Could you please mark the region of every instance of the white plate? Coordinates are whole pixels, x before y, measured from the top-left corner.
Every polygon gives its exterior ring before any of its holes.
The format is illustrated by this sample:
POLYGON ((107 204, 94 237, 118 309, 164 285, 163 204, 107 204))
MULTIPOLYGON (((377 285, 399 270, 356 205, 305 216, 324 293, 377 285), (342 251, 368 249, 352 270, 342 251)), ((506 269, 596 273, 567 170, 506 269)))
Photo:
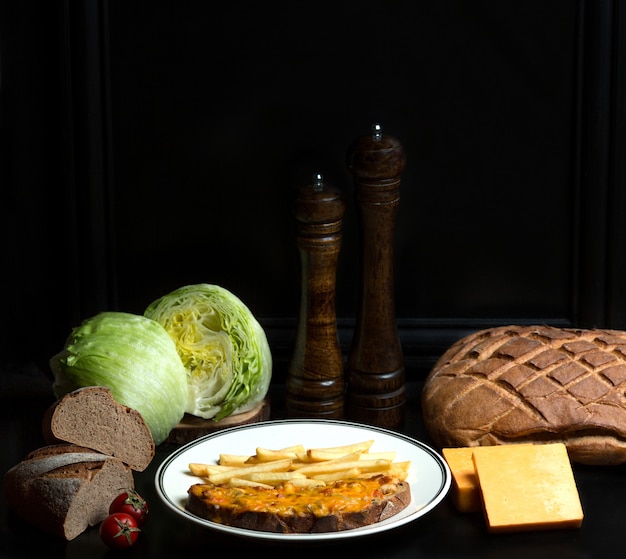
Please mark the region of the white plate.
POLYGON ((444 459, 430 447, 410 437, 381 428, 349 422, 329 420, 294 420, 272 421, 231 428, 203 437, 185 445, 170 455, 158 468, 155 479, 158 495, 168 507, 188 520, 211 529, 229 534, 264 540, 296 541, 331 540, 369 535, 401 526, 417 519, 429 512, 443 500, 449 490, 451 481, 450 471, 444 459), (412 500, 409 506, 391 518, 365 527, 337 532, 310 534, 284 534, 258 531, 226 526, 200 518, 185 510, 188 488, 194 483, 201 483, 202 479, 192 475, 188 468, 188 463, 216 463, 220 453, 251 455, 255 453, 256 447, 279 448, 300 444, 307 448, 332 446, 355 443, 364 440, 375 440, 371 451, 396 451, 396 461, 411 460, 411 465, 408 480, 411 490, 412 500))

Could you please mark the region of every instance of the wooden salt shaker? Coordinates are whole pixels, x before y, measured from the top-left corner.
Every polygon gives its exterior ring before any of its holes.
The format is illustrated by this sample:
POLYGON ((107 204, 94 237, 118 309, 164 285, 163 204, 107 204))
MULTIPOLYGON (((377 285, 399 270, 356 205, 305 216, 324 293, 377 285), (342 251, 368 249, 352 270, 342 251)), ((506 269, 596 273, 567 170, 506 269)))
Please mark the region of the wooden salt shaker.
POLYGON ((298 224, 297 241, 301 263, 301 299, 295 346, 286 381, 286 414, 291 417, 324 418, 342 418, 344 414, 344 401, 345 387, 343 359, 337 333, 335 303, 336 271, 341 242, 342 219, 345 209, 345 200, 340 191, 324 183, 321 175, 316 175, 312 184, 300 188, 295 205, 295 213, 298 224))
POLYGON ((347 165, 353 176, 360 237, 360 278, 359 303, 352 346, 348 356, 346 410, 349 419, 393 429, 399 429, 404 424, 406 396, 404 359, 398 334, 394 306, 393 255, 394 224, 399 198, 400 177, 406 162, 404 149, 398 140, 382 133, 380 125, 374 124, 371 134, 358 137, 347 152, 347 165))

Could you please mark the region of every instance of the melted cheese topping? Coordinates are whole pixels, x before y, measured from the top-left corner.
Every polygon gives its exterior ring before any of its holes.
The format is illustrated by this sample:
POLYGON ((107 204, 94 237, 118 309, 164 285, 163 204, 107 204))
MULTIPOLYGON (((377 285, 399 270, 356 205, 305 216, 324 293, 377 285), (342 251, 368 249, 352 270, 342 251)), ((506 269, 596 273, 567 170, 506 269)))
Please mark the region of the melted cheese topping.
POLYGON ((226 484, 197 484, 190 487, 189 492, 204 500, 206 504, 215 508, 229 508, 235 513, 244 511, 270 513, 277 513, 285 516, 292 515, 296 516, 313 513, 317 518, 339 513, 358 512, 367 509, 373 501, 383 498, 387 493, 397 490, 397 486, 390 478, 376 477, 375 478, 342 480, 331 485, 302 488, 287 482, 270 489, 259 487, 233 487, 226 484))

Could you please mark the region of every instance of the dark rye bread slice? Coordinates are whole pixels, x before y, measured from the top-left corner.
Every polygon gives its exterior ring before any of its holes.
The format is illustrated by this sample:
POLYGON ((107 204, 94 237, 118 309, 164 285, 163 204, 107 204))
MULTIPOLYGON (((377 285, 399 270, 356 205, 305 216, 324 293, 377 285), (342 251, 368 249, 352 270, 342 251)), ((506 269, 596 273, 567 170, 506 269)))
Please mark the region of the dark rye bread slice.
POLYGON ((106 517, 110 503, 120 493, 135 486, 132 470, 119 459, 73 445, 60 444, 43 447, 32 452, 22 461, 6 472, 3 481, 3 488, 8 503, 17 515, 44 531, 72 540, 91 526, 98 524, 106 517))
POLYGON ((67 442, 83 446, 120 459, 134 470, 143 472, 151 462, 155 453, 154 441, 147 425, 138 411, 118 403, 112 396, 110 389, 102 386, 92 386, 77 389, 58 400, 49 408, 43 419, 43 434, 47 443, 67 442))
POLYGON ((230 526, 252 530, 279 533, 315 533, 343 531, 370 525, 389 518, 404 510, 411 502, 410 484, 383 476, 377 476, 368 480, 342 480, 326 486, 306 489, 293 487, 288 482, 271 489, 260 487, 232 487, 227 485, 195 484, 189 488, 186 507, 188 511, 204 519, 230 526))
POLYGON ((591 329, 563 329, 545 326, 506 326, 479 331, 461 339, 451 346, 436 363, 426 379, 422 394, 422 407, 425 424, 434 442, 441 447, 476 446, 528 442, 563 442, 572 461, 587 464, 609 465, 626 462, 626 331, 591 329))

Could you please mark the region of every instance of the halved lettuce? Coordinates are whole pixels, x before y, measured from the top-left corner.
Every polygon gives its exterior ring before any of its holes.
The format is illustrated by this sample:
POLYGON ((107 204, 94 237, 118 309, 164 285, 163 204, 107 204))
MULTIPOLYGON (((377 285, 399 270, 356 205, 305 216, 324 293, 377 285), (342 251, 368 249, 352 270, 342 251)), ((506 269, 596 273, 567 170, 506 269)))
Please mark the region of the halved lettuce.
POLYGON ((62 351, 50 359, 50 366, 55 378, 52 388, 57 399, 82 386, 107 386, 116 400, 122 404, 135 409, 142 415, 157 445, 164 441, 183 416, 187 399, 187 373, 170 336, 159 323, 141 315, 119 312, 104 312, 86 320, 71 332, 62 351))
POLYGON ((268 390, 272 372, 272 356, 265 332, 248 307, 236 296, 225 288, 211 284, 197 284, 182 287, 158 299, 149 305, 145 312, 145 316, 160 323, 173 339, 187 371, 188 387, 187 413, 207 419, 212 418, 219 420, 232 414, 245 412, 255 407, 265 397, 268 390))

